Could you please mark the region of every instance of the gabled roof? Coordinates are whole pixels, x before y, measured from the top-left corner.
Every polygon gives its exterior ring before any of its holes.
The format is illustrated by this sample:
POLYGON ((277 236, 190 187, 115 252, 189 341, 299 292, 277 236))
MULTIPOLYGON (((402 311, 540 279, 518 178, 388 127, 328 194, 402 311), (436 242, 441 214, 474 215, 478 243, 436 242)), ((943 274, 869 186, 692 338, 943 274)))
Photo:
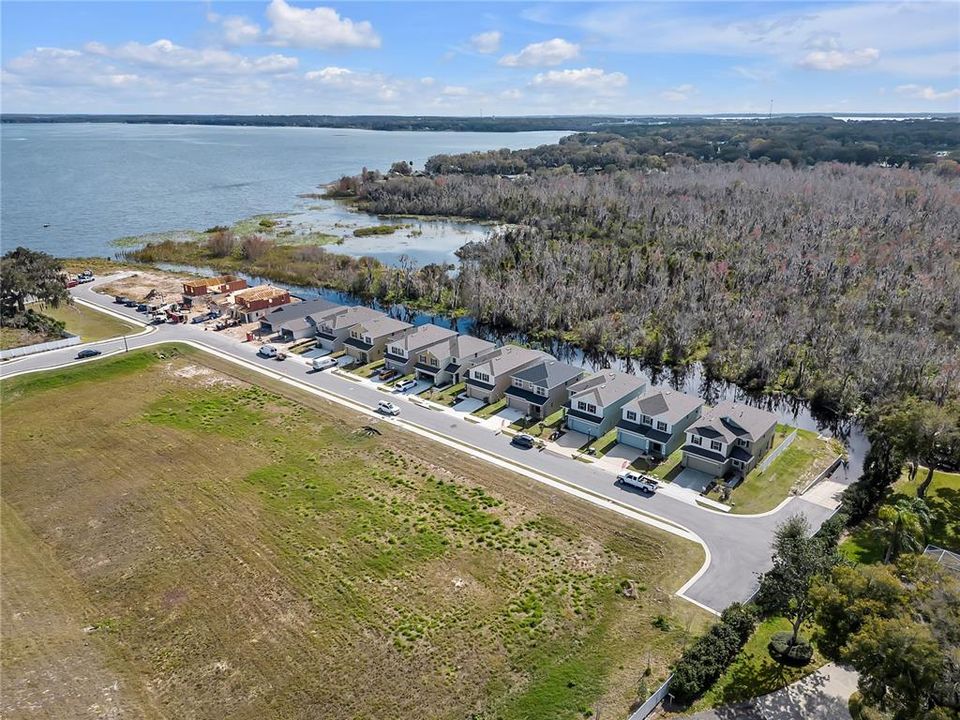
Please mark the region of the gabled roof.
POLYGON ((239 290, 233 296, 235 301, 241 301, 245 303, 250 303, 261 300, 265 300, 283 296, 289 294, 286 290, 268 285, 263 285, 239 290))
POLYGON ((651 390, 646 394, 632 400, 624 406, 624 410, 633 410, 669 424, 673 424, 704 404, 700 398, 672 390, 651 390))
POLYGON ((260 321, 272 324, 277 323, 284 323, 297 318, 302 318, 312 314, 330 310, 344 306, 339 306, 327 300, 321 299, 309 300, 293 304, 282 305, 272 310, 263 317, 260 321))
POLYGON ((688 430, 711 439, 722 439, 726 442, 731 442, 739 438, 755 442, 777 424, 777 417, 772 413, 740 403, 724 401, 708 412, 688 430))
POLYGON ((340 330, 351 327, 359 323, 371 320, 378 317, 386 317, 383 313, 363 306, 353 306, 342 309, 344 310, 337 312, 330 311, 322 313, 321 321, 317 324, 327 324, 334 330, 340 330))
POLYGON ((441 360, 451 356, 461 362, 463 358, 487 352, 495 348, 494 343, 469 335, 458 334, 430 348, 429 352, 441 360))
POLYGON ((551 358, 534 364, 515 373, 513 378, 532 383, 533 385, 549 389, 555 387, 584 374, 585 370, 551 358))
POLYGON ((377 317, 361 321, 358 328, 364 335, 368 335, 372 338, 379 338, 414 327, 410 324, 382 315, 381 317, 377 317))
POLYGON ((527 363, 543 357, 550 357, 539 351, 514 345, 506 345, 495 349, 479 357, 477 362, 471 369, 471 375, 477 370, 487 373, 493 379, 512 372, 527 363))
POLYGON ((305 317, 297 317, 280 324, 278 328, 282 331, 286 331, 293 332, 313 327, 311 323, 309 323, 305 317))
POLYGON ((409 355, 442 342, 447 339, 457 335, 456 331, 431 324, 425 324, 416 327, 401 337, 391 341, 391 345, 401 347, 409 355))
POLYGON ((605 370, 577 382, 569 387, 570 402, 584 400, 598 406, 607 406, 635 392, 642 391, 646 386, 646 379, 639 376, 609 370, 605 370))

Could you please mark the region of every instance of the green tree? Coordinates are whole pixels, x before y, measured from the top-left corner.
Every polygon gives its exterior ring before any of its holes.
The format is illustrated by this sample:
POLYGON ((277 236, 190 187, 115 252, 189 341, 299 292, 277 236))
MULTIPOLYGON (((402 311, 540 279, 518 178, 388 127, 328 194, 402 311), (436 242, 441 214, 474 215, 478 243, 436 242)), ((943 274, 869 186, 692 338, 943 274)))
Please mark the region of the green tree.
POLYGON ((815 607, 811 600, 811 590, 814 579, 826 575, 839 561, 836 548, 829 540, 811 535, 809 524, 804 515, 796 515, 787 519, 777 528, 773 544, 773 568, 762 577, 756 603, 768 614, 782 614, 792 625, 791 647, 797 644, 800 628, 813 614, 815 607))
POLYGON ((917 496, 923 498, 928 490, 935 470, 941 466, 960 466, 960 404, 953 402, 941 405, 931 401, 917 398, 908 398, 882 414, 879 421, 884 431, 896 444, 901 455, 910 461, 910 480, 915 479, 920 464, 927 466, 927 473, 917 490, 917 496))
POLYGON ((893 711, 895 718, 904 720, 922 717, 935 706, 934 691, 942 677, 945 659, 940 647, 929 628, 909 618, 870 618, 850 641, 844 652, 844 659, 860 672, 859 689, 866 701, 888 711, 893 711))
POLYGON ((0 315, 6 319, 26 312, 26 301, 31 297, 52 306, 56 307, 69 301, 69 295, 66 288, 61 264, 57 259, 45 253, 19 247, 0 258, 0 315))
POLYGON ((918 551, 922 549, 931 518, 928 506, 922 498, 914 498, 910 500, 903 499, 892 505, 884 505, 878 510, 876 522, 873 527, 874 531, 886 545, 883 563, 888 564, 904 551, 918 551))

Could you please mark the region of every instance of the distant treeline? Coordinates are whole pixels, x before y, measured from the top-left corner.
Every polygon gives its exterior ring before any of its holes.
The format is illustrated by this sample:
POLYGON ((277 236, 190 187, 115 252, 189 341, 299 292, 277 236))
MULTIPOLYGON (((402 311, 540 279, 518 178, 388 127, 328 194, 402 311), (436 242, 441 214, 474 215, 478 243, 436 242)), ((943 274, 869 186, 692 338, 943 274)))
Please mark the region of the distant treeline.
POLYGON ((703 161, 726 161, 766 157, 774 161, 788 160, 795 165, 831 161, 865 164, 884 162, 896 165, 932 161, 938 153, 960 153, 960 117, 944 116, 928 119, 880 120, 848 122, 821 116, 797 116, 748 119, 567 116, 514 117, 368 116, 296 115, 271 116, 213 115, 46 115, 5 114, 0 117, 4 123, 89 123, 190 124, 217 126, 313 127, 346 128, 391 131, 480 131, 491 132, 554 131, 589 132, 597 135, 580 136, 550 150, 516 151, 499 172, 511 173, 522 159, 521 167, 556 166, 568 161, 562 152, 569 143, 598 149, 594 155, 571 159, 577 170, 587 166, 606 167, 613 164, 621 168, 624 154, 634 163, 630 167, 643 167, 641 158, 680 155, 703 161), (611 141, 623 147, 610 153, 606 147, 611 141))

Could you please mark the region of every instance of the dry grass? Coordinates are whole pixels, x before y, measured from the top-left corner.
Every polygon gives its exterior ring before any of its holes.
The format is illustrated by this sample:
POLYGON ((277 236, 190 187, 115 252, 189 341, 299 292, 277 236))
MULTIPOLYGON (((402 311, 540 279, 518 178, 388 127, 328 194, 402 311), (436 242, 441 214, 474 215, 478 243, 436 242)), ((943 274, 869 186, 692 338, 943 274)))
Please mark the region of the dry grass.
POLYGON ((671 595, 703 559, 699 547, 649 530, 380 423, 381 436, 356 432, 371 421, 298 391, 253 387, 244 371, 195 352, 162 358, 139 352, 59 373, 3 382, 3 717, 64 717, 341 718, 581 717, 602 701, 605 714, 624 715, 649 662, 651 683, 665 675, 688 633, 702 624, 705 615, 671 595), (638 601, 616 593, 622 579, 635 579, 644 589, 638 601), (650 624, 658 614, 671 617, 673 630, 659 631, 650 624))

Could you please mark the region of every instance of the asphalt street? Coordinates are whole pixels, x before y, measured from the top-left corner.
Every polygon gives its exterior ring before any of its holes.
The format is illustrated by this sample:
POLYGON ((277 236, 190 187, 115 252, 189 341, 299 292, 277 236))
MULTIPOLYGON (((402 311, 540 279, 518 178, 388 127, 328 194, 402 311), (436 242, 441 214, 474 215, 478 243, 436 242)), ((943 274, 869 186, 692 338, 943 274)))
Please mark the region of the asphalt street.
MULTIPOLYGON (((795 496, 771 513, 753 516, 728 514, 709 510, 663 493, 647 496, 614 485, 614 476, 610 470, 547 451, 525 450, 511 445, 508 437, 450 413, 424 407, 404 397, 390 396, 402 409, 398 424, 408 423, 462 445, 465 451, 480 451, 529 470, 528 476, 542 475, 676 525, 694 535, 708 548, 708 565, 695 580, 678 594, 717 612, 731 603, 748 599, 755 591, 758 575, 770 567, 770 542, 776 526, 789 516, 802 512, 816 528, 834 512, 831 508, 795 496)), ((389 396, 366 383, 359 383, 331 371, 309 372, 301 362, 279 362, 258 357, 256 347, 196 325, 160 325, 151 331, 87 345, 108 354, 165 342, 187 341, 227 358, 267 370, 273 375, 291 378, 299 383, 370 408, 389 396)), ((0 379, 27 372, 37 371, 94 360, 76 361, 77 346, 30 356, 0 364, 0 379)), ((143 323, 143 315, 114 303, 112 297, 95 293, 94 286, 110 279, 104 277, 97 282, 72 288, 73 296, 94 306, 143 323)))

